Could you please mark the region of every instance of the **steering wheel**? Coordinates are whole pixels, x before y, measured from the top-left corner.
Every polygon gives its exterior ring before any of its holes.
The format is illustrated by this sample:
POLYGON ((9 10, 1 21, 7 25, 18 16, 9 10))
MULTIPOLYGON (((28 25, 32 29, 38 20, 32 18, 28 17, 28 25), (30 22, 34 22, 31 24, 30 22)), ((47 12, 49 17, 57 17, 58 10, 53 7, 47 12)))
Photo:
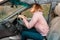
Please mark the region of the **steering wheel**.
POLYGON ((20 19, 18 18, 14 20, 18 21, 17 22, 16 26, 20 33, 24 30, 25 26, 23 21, 20 17, 20 19))

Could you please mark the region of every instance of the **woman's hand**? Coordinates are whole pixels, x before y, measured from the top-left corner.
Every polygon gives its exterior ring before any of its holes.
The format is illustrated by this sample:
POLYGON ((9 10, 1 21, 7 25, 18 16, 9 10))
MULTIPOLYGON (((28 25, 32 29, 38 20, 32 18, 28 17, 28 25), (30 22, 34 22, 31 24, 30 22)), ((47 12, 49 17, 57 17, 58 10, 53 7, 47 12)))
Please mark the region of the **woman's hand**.
POLYGON ((27 19, 28 18, 23 15, 19 15, 18 18, 20 18, 25 19, 23 18, 27 19))

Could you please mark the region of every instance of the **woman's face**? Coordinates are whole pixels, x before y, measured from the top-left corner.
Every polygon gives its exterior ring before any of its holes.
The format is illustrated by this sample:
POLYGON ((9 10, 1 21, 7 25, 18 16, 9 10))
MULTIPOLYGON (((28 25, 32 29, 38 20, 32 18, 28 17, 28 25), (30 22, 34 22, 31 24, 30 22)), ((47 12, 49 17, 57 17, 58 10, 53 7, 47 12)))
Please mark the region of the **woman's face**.
POLYGON ((31 13, 32 11, 32 14, 35 10, 35 6, 34 4, 30 10, 31 13))

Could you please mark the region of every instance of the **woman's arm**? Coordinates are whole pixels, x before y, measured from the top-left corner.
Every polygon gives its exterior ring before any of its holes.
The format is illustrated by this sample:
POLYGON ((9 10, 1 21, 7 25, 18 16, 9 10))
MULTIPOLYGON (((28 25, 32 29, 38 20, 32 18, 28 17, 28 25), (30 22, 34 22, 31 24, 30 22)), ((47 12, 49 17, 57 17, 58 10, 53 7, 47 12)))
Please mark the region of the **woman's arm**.
POLYGON ((27 19, 23 18, 23 20, 27 28, 30 29, 35 25, 38 20, 38 15, 39 14, 35 13, 32 18, 30 22, 27 21, 27 19))

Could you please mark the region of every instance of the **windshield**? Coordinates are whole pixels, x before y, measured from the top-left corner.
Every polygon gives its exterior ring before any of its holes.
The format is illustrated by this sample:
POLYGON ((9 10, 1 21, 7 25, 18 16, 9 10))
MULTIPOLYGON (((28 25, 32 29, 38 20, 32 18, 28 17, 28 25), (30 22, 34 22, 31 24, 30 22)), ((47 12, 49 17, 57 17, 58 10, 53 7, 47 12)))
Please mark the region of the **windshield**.
POLYGON ((0 6, 0 22, 4 19, 6 18, 12 14, 14 13, 12 12, 14 12, 20 8, 23 8, 23 6, 19 6, 16 8, 17 7, 11 8, 11 6, 0 6))

